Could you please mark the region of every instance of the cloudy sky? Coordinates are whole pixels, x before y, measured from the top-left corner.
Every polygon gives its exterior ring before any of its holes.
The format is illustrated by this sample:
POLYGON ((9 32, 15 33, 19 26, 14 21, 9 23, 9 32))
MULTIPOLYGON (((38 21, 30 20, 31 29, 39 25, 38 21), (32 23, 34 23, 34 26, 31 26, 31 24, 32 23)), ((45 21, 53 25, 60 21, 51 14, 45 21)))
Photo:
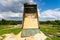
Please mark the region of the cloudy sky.
POLYGON ((60 20, 60 0, 0 0, 0 21, 1 19, 12 20, 22 20, 23 14, 23 5, 24 3, 32 1, 32 2, 36 2, 38 6, 38 10, 39 20, 43 21, 50 20, 60 20))

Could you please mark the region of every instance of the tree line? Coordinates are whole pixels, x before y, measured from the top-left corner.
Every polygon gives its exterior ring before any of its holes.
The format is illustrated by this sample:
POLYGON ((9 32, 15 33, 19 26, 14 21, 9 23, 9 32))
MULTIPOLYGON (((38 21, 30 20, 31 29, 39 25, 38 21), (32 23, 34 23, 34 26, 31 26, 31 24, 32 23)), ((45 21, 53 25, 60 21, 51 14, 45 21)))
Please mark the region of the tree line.
MULTIPOLYGON (((1 21, 0 19, 0 25, 11 25, 22 24, 22 21, 21 21, 9 20, 2 19, 1 21)), ((54 21, 39 21, 39 24, 51 24, 56 25, 60 25, 60 20, 56 20, 54 21)))
POLYGON ((57 20, 53 21, 41 21, 38 23, 43 24, 49 24, 56 25, 60 25, 60 20, 57 20))
POLYGON ((0 19, 0 25, 13 25, 22 24, 22 21, 21 21, 9 20, 2 19, 1 21, 0 19))

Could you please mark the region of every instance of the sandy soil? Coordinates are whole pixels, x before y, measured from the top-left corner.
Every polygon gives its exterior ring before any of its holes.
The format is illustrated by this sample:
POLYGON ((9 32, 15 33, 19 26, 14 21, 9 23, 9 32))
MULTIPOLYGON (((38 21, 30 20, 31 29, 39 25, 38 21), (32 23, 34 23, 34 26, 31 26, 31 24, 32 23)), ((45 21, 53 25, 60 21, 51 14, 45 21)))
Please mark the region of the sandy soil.
POLYGON ((2 40, 44 40, 48 37, 46 36, 42 33, 42 32, 37 34, 33 36, 22 38, 21 36, 21 32, 17 35, 12 34, 14 33, 8 34, 3 35, 6 37, 2 40))

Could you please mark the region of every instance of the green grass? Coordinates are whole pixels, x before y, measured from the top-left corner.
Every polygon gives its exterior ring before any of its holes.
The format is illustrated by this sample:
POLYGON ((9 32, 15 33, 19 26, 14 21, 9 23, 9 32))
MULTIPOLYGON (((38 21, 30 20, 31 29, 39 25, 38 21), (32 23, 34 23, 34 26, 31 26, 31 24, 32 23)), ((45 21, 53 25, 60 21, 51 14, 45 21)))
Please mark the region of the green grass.
POLYGON ((12 29, 4 30, 0 30, 0 35, 12 33, 17 34, 21 31, 21 28, 14 28, 16 29, 12 29))
POLYGON ((46 38, 48 39, 44 39, 47 40, 52 40, 50 38, 46 38))
POLYGON ((60 38, 56 37, 58 36, 54 36, 50 38, 53 40, 60 40, 60 38))
POLYGON ((0 25, 0 31, 1 29, 5 29, 8 28, 6 29, 11 28, 14 26, 12 25, 0 25))
POLYGON ((49 38, 46 39, 46 40, 60 40, 60 38, 56 36, 57 33, 60 32, 60 30, 56 29, 59 28, 57 24, 57 28, 53 27, 53 25, 47 25, 47 24, 44 24, 44 25, 42 24, 42 25, 40 25, 40 29, 42 32, 45 33, 49 38), (53 35, 53 36, 49 36, 49 35, 53 35), (50 38, 50 39, 49 39, 50 38))
POLYGON ((41 28, 40 30, 44 32, 46 34, 56 34, 57 32, 57 30, 53 28, 41 28))
MULTIPOLYGON (((59 28, 58 30, 59 27, 60 29, 60 27, 57 26, 60 26, 60 25, 56 25, 55 27, 55 25, 45 24, 40 24, 40 29, 45 35, 49 37, 50 38, 45 39, 48 40, 60 40, 60 38, 55 35, 59 32, 60 32, 59 28), (49 36, 51 34, 54 36, 49 36), (57 27, 57 28, 56 28, 56 27, 57 27)), ((12 33, 17 34, 23 29, 19 28, 8 29, 12 27, 11 25, 1 25, 0 28, 1 26, 0 31, 0 35, 12 33), (7 30, 2 30, 2 29, 6 29, 7 30)))

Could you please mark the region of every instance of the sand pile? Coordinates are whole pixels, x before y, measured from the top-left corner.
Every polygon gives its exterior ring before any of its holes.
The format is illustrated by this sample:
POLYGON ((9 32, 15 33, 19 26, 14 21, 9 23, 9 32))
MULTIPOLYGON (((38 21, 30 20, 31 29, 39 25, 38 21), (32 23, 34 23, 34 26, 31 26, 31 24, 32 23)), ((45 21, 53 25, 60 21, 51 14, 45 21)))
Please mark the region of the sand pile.
POLYGON ((21 32, 17 35, 12 34, 14 33, 8 34, 3 35, 6 37, 2 40, 44 40, 48 37, 46 36, 42 33, 42 32, 37 34, 33 36, 22 38, 21 36, 21 32))
POLYGON ((27 37, 26 40, 45 40, 47 38, 43 33, 39 34, 39 33, 33 36, 27 37))

